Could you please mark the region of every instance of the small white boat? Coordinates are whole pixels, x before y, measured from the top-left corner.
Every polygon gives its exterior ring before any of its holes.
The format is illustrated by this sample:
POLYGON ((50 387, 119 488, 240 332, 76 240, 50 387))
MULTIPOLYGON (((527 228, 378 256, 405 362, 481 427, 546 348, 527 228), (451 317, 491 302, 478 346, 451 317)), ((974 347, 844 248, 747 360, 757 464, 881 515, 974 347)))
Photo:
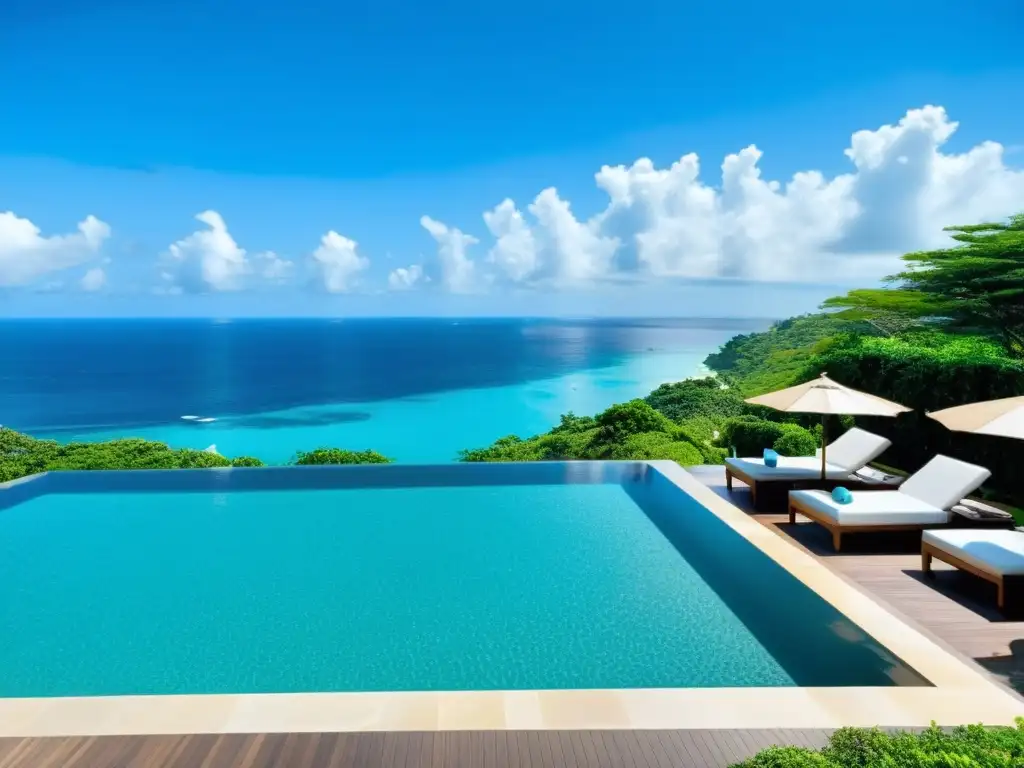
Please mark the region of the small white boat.
POLYGON ((199 417, 195 415, 184 415, 180 417, 183 420, 191 421, 200 419, 199 418, 199 417))
POLYGON ((200 418, 195 420, 199 423, 206 423, 215 422, 217 419, 213 417, 207 417, 203 418, 200 418))

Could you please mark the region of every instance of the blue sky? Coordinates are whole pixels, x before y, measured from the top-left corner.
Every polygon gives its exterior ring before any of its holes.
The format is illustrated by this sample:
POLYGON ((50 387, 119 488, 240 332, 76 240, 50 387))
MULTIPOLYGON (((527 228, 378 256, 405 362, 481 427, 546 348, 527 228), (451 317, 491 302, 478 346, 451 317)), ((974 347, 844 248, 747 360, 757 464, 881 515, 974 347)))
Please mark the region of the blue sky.
POLYGON ((1024 104, 1011 96, 1024 82, 1018 47, 1024 11, 1011 0, 966 3, 652 2, 630 6, 569 2, 490 6, 472 2, 340 4, 180 0, 176 4, 50 0, 0 11, 0 214, 0 299, 7 315, 272 314, 790 314, 848 286, 866 284, 891 271, 899 252, 941 242, 941 225, 1005 216, 1024 204, 1024 104))

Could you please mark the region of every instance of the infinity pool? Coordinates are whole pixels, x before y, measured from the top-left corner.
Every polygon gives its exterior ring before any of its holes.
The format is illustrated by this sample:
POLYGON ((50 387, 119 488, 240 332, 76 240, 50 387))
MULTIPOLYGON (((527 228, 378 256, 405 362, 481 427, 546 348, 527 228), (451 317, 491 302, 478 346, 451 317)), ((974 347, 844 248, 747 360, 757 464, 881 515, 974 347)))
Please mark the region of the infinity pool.
POLYGON ((883 686, 920 680, 887 651, 650 465, 635 463, 548 463, 544 464, 309 468, 140 472, 53 473, 0 490, 0 697, 199 693, 788 686, 883 686))

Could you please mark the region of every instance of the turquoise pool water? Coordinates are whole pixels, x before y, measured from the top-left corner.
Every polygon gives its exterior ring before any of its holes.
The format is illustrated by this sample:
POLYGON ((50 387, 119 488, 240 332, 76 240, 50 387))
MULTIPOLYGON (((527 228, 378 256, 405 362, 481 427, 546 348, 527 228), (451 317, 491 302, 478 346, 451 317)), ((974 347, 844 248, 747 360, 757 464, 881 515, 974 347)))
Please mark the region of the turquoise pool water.
POLYGON ((421 468, 245 470, 177 473, 57 473, 0 493, 0 585, 0 697, 28 696, 259 692, 826 685, 887 685, 898 663, 856 629, 664 478, 639 464, 562 465, 449 468, 433 475, 421 468))

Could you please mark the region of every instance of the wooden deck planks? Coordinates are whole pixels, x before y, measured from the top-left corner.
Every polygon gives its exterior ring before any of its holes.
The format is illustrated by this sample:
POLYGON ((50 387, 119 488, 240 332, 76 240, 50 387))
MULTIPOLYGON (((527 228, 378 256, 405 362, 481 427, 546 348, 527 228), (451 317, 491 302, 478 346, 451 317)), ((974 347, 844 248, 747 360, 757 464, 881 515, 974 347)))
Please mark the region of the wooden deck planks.
POLYGON ((648 730, 598 731, 329 733, 160 736, 113 736, 84 738, 0 739, 0 768, 255 768, 362 768, 372 766, 394 766, 398 768, 545 768, 674 768, 681 766, 725 768, 774 743, 821 747, 827 738, 827 731, 648 730))
POLYGON ((936 578, 926 579, 921 570, 920 536, 892 534, 852 534, 844 540, 844 552, 834 553, 826 530, 810 522, 799 522, 794 526, 788 525, 788 516, 780 509, 777 514, 754 513, 748 491, 738 483, 731 494, 725 488, 724 469, 720 467, 691 468, 691 473, 704 484, 775 532, 804 548, 826 565, 957 651, 975 660, 995 676, 1024 694, 1024 621, 1001 614, 996 607, 994 585, 940 563, 934 563, 936 578))

